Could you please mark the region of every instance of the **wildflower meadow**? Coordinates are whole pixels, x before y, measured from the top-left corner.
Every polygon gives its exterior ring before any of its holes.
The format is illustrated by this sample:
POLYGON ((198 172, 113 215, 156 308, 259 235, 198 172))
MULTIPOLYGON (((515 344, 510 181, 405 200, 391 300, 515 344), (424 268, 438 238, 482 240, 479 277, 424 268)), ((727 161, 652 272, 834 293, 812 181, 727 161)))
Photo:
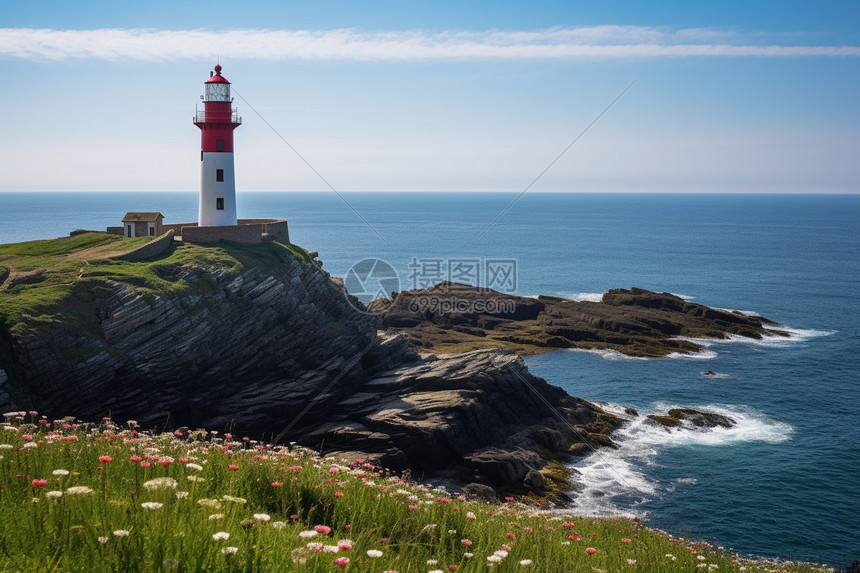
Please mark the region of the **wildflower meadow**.
POLYGON ((764 562, 738 558, 729 551, 646 528, 635 520, 594 517, 584 518, 543 511, 509 498, 497 504, 471 502, 403 480, 361 460, 346 462, 317 455, 301 448, 268 445, 226 434, 202 431, 160 435, 139 430, 133 421, 121 426, 106 418, 100 424, 85 424, 72 419, 48 420, 33 411, 7 414, 0 437, 0 571, 151 572, 221 572, 352 571, 364 573, 443 573, 452 571, 629 572, 735 571, 788 572, 831 571, 806 564, 764 562))

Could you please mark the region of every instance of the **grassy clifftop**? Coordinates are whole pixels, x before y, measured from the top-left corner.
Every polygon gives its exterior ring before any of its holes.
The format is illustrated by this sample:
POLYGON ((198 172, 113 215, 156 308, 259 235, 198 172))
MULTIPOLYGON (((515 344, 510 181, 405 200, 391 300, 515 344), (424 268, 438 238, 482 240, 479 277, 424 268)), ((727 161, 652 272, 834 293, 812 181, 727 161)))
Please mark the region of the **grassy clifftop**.
POLYGON ((253 266, 261 265, 268 266, 276 263, 286 250, 303 263, 310 260, 306 252, 299 247, 277 243, 246 245, 223 243, 211 246, 177 244, 161 256, 142 262, 127 262, 113 258, 152 241, 154 237, 126 238, 105 233, 91 232, 71 237, 0 245, 0 317, 10 328, 23 320, 54 321, 65 318, 88 319, 87 311, 93 298, 106 293, 103 285, 106 279, 132 286, 144 293, 155 295, 178 294, 189 288, 200 288, 199 282, 194 287, 187 281, 174 278, 176 273, 170 271, 183 267, 191 267, 206 271, 224 269, 233 274, 253 266))

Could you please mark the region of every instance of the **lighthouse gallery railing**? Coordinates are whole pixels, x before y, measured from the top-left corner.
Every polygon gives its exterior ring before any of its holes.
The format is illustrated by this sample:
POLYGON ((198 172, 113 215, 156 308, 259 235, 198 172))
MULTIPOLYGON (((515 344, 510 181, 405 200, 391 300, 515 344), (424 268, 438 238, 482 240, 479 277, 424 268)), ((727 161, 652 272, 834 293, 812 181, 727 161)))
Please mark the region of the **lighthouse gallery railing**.
MULTIPOLYGON (((194 123, 203 123, 207 122, 205 110, 201 110, 197 109, 196 114, 194 119, 194 123)), ((236 124, 241 124, 243 119, 239 116, 236 107, 231 110, 231 123, 236 124)), ((221 118, 218 119, 221 120, 221 118)))

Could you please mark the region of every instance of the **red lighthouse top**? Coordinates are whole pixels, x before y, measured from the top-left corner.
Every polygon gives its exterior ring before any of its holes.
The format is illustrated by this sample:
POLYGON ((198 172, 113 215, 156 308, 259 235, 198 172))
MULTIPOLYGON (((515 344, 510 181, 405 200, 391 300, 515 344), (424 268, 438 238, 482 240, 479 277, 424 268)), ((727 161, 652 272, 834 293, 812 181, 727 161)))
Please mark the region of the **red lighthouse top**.
POLYGON ((241 123, 241 119, 238 115, 236 109, 232 107, 231 86, 230 82, 221 75, 221 65, 216 65, 209 79, 204 83, 203 110, 197 109, 193 122, 202 130, 202 152, 224 152, 233 153, 233 137, 232 133, 241 123))
POLYGON ((219 65, 214 66, 214 73, 206 83, 224 83, 228 84, 231 83, 225 79, 221 74, 222 67, 219 65))

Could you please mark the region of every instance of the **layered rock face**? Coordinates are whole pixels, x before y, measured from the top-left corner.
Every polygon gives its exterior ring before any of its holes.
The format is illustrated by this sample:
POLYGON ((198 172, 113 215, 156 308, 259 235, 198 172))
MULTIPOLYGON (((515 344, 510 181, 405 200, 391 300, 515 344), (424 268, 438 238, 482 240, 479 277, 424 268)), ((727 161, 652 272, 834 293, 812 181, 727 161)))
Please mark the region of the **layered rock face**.
POLYGON ((9 334, 11 356, 3 366, 10 379, 5 385, 5 408, 28 407, 58 416, 71 414, 83 418, 111 415, 119 420, 133 418, 142 423, 199 426, 222 430, 232 424, 259 435, 279 430, 313 398, 326 389, 307 416, 323 417, 333 401, 351 394, 366 376, 403 360, 403 356, 392 352, 377 338, 375 317, 358 311, 348 300, 346 293, 313 263, 301 263, 285 250, 278 265, 254 266, 237 274, 222 269, 206 270, 189 265, 156 267, 161 278, 193 286, 176 295, 154 295, 108 278, 90 298, 91 313, 97 319, 86 324, 58 317, 56 324, 20 324, 9 334))
POLYGON ((408 469, 420 477, 446 477, 461 483, 475 482, 499 487, 544 488, 544 477, 538 472, 548 460, 565 456, 572 449, 590 450, 608 443, 607 434, 621 422, 588 402, 571 396, 531 374, 521 358, 507 351, 495 349, 442 357, 432 356, 384 373, 364 384, 357 393, 339 402, 331 412, 329 421, 316 427, 304 436, 303 440, 324 445, 325 452, 350 457, 357 451, 386 467, 397 470, 408 469))

